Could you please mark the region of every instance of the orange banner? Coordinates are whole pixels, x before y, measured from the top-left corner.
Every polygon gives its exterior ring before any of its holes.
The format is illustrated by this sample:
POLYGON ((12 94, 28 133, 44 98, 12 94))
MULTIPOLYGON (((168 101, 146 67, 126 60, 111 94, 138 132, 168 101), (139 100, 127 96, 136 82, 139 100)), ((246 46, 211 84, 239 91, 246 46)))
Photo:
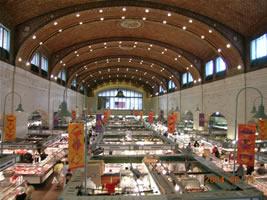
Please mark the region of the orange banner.
POLYGON ((180 112, 176 111, 172 113, 176 116, 176 123, 179 122, 180 122, 180 112))
POLYGON ((82 123, 70 123, 68 127, 69 138, 68 141, 68 150, 69 150, 68 154, 69 168, 72 169, 83 167, 85 163, 84 153, 85 149, 84 138, 84 124, 82 123))
POLYGON ((109 117, 109 112, 107 109, 105 112, 104 110, 104 115, 103 122, 105 125, 108 121, 109 117))
POLYGON ((143 111, 140 111, 139 113, 140 117, 140 121, 144 120, 143 119, 143 111))
POLYGON ((14 141, 16 138, 16 116, 11 114, 10 115, 6 115, 5 118, 4 136, 4 141, 9 141, 7 142, 14 141))
POLYGON ((259 119, 258 122, 259 134, 258 138, 261 140, 267 140, 267 121, 266 119, 262 120, 259 119))
POLYGON ((239 164, 243 164, 247 166, 254 166, 255 154, 255 150, 256 130, 256 125, 254 124, 239 124, 238 129, 238 139, 237 148, 238 146, 237 155, 237 161, 239 164))
POLYGON ((173 134, 175 131, 175 126, 176 118, 177 118, 175 114, 172 114, 168 116, 168 132, 173 134))
POLYGON ((154 121, 154 112, 149 112, 148 121, 151 125, 154 121))

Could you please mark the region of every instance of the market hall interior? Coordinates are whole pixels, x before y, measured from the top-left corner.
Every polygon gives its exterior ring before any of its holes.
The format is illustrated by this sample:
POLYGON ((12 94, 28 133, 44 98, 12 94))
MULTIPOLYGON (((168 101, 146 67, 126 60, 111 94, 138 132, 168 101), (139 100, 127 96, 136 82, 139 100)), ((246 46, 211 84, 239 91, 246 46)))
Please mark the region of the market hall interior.
POLYGON ((197 199, 208 194, 205 184, 217 192, 234 190, 238 187, 243 192, 240 198, 261 199, 260 191, 267 195, 265 170, 267 159, 267 116, 264 109, 267 105, 267 0, 203 0, 199 1, 189 0, 174 1, 170 0, 102 0, 98 1, 74 0, 33 0, 0 0, 0 124, 1 142, 0 165, 0 199, 14 199, 21 194, 32 193, 32 199, 49 198, 73 199, 79 189, 86 200, 86 193, 97 199, 99 194, 125 198, 136 197, 167 199, 169 194, 182 198, 197 199), (80 168, 76 170, 70 168, 70 131, 69 124, 84 123, 84 136, 89 145, 83 144, 86 153, 85 166, 89 169, 84 171, 80 168), (246 173, 253 167, 251 174, 245 174, 252 179, 233 183, 229 174, 236 172, 243 162, 246 173), (82 182, 84 176, 92 177, 94 190, 85 189, 88 185, 74 186, 77 179, 82 182), (186 182, 199 182, 199 188, 195 191, 188 190, 186 182), (254 132, 250 138, 242 139, 242 130, 254 132), (239 154, 246 145, 250 141, 245 154, 239 154), (101 168, 98 175, 89 173, 101 168), (142 175, 139 179, 135 170, 141 171, 142 175), (68 173, 72 177, 67 185, 68 173), (136 188, 128 189, 129 185, 136 185, 136 188), (151 183, 147 186, 143 184, 145 180, 151 183), (262 168, 263 174, 255 173, 262 168), (100 176, 98 183, 93 177, 100 176), (116 191, 108 190, 115 185, 116 191), (98 184, 108 182, 114 185, 98 184), (180 169, 181 163, 187 167, 180 169), (101 122, 101 129, 96 128, 101 122), (192 169, 198 168, 197 172, 192 169))

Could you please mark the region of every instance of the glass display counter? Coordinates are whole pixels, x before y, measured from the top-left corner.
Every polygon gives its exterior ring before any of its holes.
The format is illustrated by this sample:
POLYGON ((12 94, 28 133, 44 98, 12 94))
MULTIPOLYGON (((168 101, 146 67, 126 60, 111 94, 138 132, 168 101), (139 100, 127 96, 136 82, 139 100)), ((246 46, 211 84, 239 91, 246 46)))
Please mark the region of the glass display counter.
POLYGON ((11 174, 13 173, 17 176, 21 176, 31 184, 40 184, 44 182, 53 172, 53 167, 57 160, 59 160, 65 156, 66 154, 64 150, 55 150, 44 160, 38 163, 33 164, 29 163, 18 163, 8 168, 3 172, 11 174))
MULTIPOLYGON (((9 175, 5 176, 3 180, 0 179, 0 199, 3 200, 14 200, 18 192, 19 194, 20 188, 21 186, 24 181, 22 176, 7 176, 9 175)), ((3 176, 2 174, 1 176, 3 176)))

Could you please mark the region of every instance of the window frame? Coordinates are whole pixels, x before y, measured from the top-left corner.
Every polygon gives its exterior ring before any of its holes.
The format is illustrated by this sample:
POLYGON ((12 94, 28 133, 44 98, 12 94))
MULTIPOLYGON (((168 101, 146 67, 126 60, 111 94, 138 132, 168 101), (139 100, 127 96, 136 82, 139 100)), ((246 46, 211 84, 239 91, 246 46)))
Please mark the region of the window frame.
POLYGON ((108 108, 112 110, 121 110, 125 111, 130 110, 143 110, 144 103, 143 100, 143 94, 140 92, 134 90, 122 88, 114 89, 115 88, 111 89, 105 90, 99 92, 97 95, 98 99, 99 97, 105 99, 106 99, 105 106, 105 108, 108 108), (115 103, 117 102, 124 102, 125 104, 125 108, 116 108, 115 103), (126 97, 120 98, 116 97, 116 96, 118 89, 122 91, 125 96, 126 97))
POLYGON ((0 48, 1 48, 9 52, 10 52, 10 35, 11 33, 9 29, 2 24, 0 22, 0 28, 2 31, 0 33, 1 33, 0 36, 0 48), (6 36, 5 34, 6 32, 6 36))

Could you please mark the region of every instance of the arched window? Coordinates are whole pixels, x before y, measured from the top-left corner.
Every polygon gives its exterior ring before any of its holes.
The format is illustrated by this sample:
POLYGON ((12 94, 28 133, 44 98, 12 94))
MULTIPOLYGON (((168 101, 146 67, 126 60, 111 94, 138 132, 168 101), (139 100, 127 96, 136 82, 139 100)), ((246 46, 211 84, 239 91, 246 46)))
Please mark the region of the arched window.
POLYGON ((214 71, 214 67, 213 60, 210 60, 210 61, 206 63, 205 68, 205 75, 206 77, 211 76, 213 76, 214 71))
POLYGON ((162 86, 160 84, 159 89, 159 94, 163 94, 164 92, 164 90, 162 86))
POLYGON ((109 108, 113 110, 142 110, 143 108, 143 94, 132 90, 124 89, 112 89, 110 90, 106 90, 99 93, 98 94, 98 109, 104 109, 109 108))
POLYGON ((216 60, 216 73, 223 72, 226 70, 226 65, 224 61, 221 57, 218 57, 216 60))
POLYGON ((267 56, 267 33, 265 33, 265 34, 251 41, 251 53, 250 51, 251 56, 251 60, 253 60, 267 56))
POLYGON ((182 85, 187 85, 193 82, 193 78, 191 73, 189 72, 185 73, 182 75, 182 85))
POLYGON ((10 48, 10 31, 1 24, 0 25, 0 48, 2 48, 9 52, 10 48))
POLYGON ((31 64, 31 71, 38 73, 41 73, 42 76, 47 77, 48 75, 48 59, 43 55, 39 52, 35 52, 33 56, 32 55, 31 64))
POLYGON ((174 82, 171 80, 168 82, 168 89, 171 90, 176 88, 174 87, 176 87, 174 82))

